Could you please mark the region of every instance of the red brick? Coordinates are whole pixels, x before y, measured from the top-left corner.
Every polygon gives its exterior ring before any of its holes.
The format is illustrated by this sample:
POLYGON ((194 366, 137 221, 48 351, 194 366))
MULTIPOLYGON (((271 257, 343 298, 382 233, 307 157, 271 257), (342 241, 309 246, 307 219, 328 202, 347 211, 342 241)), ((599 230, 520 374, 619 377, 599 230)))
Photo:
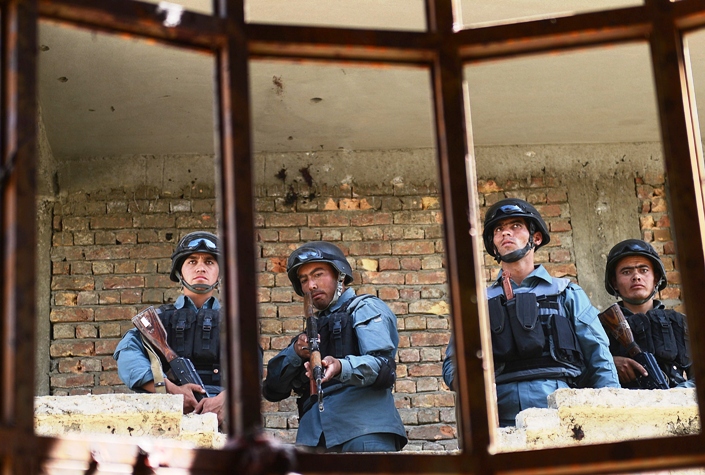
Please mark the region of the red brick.
POLYGON ((404 363, 413 362, 420 362, 420 354, 418 349, 406 348, 408 349, 400 349, 398 352, 399 361, 404 363))
POLYGON ((110 386, 119 385, 123 384, 118 375, 117 372, 104 372, 100 374, 99 383, 102 386, 110 386))
POLYGON ((51 290, 93 290, 95 286, 93 278, 88 276, 52 276, 51 290))
POLYGON ((416 226, 420 225, 437 224, 436 213, 432 211, 403 211, 394 213, 394 225, 411 225, 416 226))
POLYGON ((62 262, 52 262, 52 274, 55 275, 68 275, 70 272, 70 263, 65 261, 60 261, 62 262))
POLYGON ((550 232, 564 232, 571 231, 572 227, 569 220, 565 220, 554 220, 549 222, 550 232))
POLYGON ((130 250, 129 255, 130 259, 150 259, 169 258, 173 252, 174 248, 173 244, 167 243, 162 244, 154 243, 149 245, 140 245, 135 247, 130 250))
POLYGON ((420 394, 412 396, 411 401, 413 407, 424 407, 428 408, 433 407, 453 407, 455 403, 454 393, 446 392, 438 392, 440 393, 424 394, 420 394))
POLYGON ((147 215, 137 216, 133 219, 133 223, 135 228, 146 228, 150 229, 161 228, 175 228, 175 220, 174 216, 164 215, 147 215))
POLYGON ((447 346, 449 339, 449 334, 446 332, 442 333, 420 332, 418 333, 414 333, 410 335, 411 343, 412 346, 422 346, 426 347, 431 346, 447 346))
POLYGON ((408 372, 409 376, 414 377, 442 376, 442 367, 440 363, 438 364, 417 364, 408 366, 408 372))
POLYGON ((357 227, 373 226, 382 225, 391 225, 393 222, 393 217, 391 213, 379 212, 373 213, 362 213, 356 216, 352 216, 350 219, 350 226, 357 227))
POLYGON ((549 252, 550 258, 548 259, 552 262, 560 263, 569 262, 571 259, 571 254, 569 250, 559 249, 549 252))
POLYGON ((567 202, 568 199, 566 191, 561 189, 552 189, 547 191, 546 198, 547 203, 551 204, 552 203, 560 203, 567 202))
POLYGON ((503 191, 503 189, 493 180, 477 180, 477 192, 482 194, 495 193, 503 191))
POLYGON ((110 289, 139 288, 144 287, 144 277, 140 276, 110 276, 104 278, 102 288, 107 290, 110 289))
POLYGON ((394 302, 387 302, 387 304, 392 311, 395 315, 403 315, 408 314, 408 303, 404 302, 392 301, 394 302))
POLYGON ((319 214, 310 214, 308 217, 308 226, 313 227, 345 227, 350 225, 350 217, 344 214, 332 213, 323 213, 319 214))
POLYGON ((133 307, 98 307, 95 311, 95 321, 111 321, 130 320, 137 313, 133 307))
POLYGON ((62 341, 60 342, 56 342, 50 345, 50 356, 53 357, 86 356, 95 356, 95 347, 93 342, 81 341, 62 341))
POLYGON ((421 262, 422 262, 420 258, 402 258, 400 261, 402 269, 407 270, 411 270, 416 271, 421 270, 422 266, 421 262))
POLYGON ((363 284, 376 284, 399 285, 403 285, 405 278, 405 274, 400 272, 362 272, 361 275, 363 284))
POLYGON ((86 248, 85 253, 85 258, 90 261, 109 260, 126 259, 130 257, 130 251, 128 247, 116 245, 117 246, 106 246, 91 248, 86 248))
POLYGON ((265 220, 266 226, 270 228, 275 227, 305 227, 308 223, 306 214, 292 213, 274 213, 266 216, 265 220))
POLYGON ((55 308, 50 311, 50 322, 85 322, 94 320, 94 309, 77 307, 71 307, 69 308, 55 308))
POLYGON ((399 297, 399 292, 397 288, 391 288, 383 287, 385 288, 380 288, 378 293, 378 297, 384 301, 389 300, 397 300, 399 297))
POLYGON ((142 290, 137 290, 129 289, 120 291, 120 304, 136 304, 141 303, 142 299, 142 290))
POLYGON ((75 306, 77 303, 77 294, 72 292, 58 292, 54 294, 54 306, 75 306))
POLYGON ((59 361, 59 373, 76 373, 97 372, 101 371, 101 363, 99 359, 87 358, 88 359, 76 358, 66 358, 59 361))
POLYGON ((407 435, 410 440, 422 440, 426 441, 435 440, 444 440, 456 438, 456 430, 451 426, 443 424, 434 424, 432 425, 422 425, 414 427, 410 427, 407 432, 407 435))
POLYGON ((677 300, 681 298, 681 293, 680 288, 676 287, 670 287, 670 286, 660 291, 660 298, 664 300, 677 300))
POLYGON ((665 242, 673 240, 672 239, 670 229, 666 228, 667 229, 655 229, 653 230, 653 234, 655 241, 661 242, 665 242))
POLYGON ((131 217, 109 216, 96 216, 90 218, 90 229, 116 229, 133 228, 133 222, 131 217))
POLYGON ((400 260, 397 258, 391 258, 383 257, 378 259, 379 267, 379 271, 392 270, 398 270, 401 268, 400 264, 400 260))
POLYGON ((424 271, 409 273, 406 274, 405 284, 409 285, 420 285, 443 284, 447 281, 446 271, 440 270, 438 271, 424 271))
POLYGON ((546 205, 542 206, 536 206, 537 210, 541 215, 544 219, 550 217, 557 217, 561 216, 561 207, 558 205, 546 205))
POLYGON ((392 253, 392 245, 388 242, 358 242, 350 244, 349 255, 354 256, 369 256, 388 255, 392 253))
POLYGON ((63 374, 50 377, 51 386, 54 388, 68 388, 89 387, 94 385, 94 376, 91 374, 63 374))
POLYGON ((204 229, 206 230, 214 228, 216 224, 216 220, 213 214, 202 214, 197 216, 192 216, 178 217, 176 224, 177 228, 182 229, 204 229))
POLYGON ((95 325, 90 325, 85 324, 81 325, 76 325, 76 338, 81 339, 96 338, 98 334, 95 325))
POLYGON ((120 340, 118 339, 111 339, 107 340, 99 340, 95 342, 95 355, 112 355, 114 352, 116 347, 120 340))

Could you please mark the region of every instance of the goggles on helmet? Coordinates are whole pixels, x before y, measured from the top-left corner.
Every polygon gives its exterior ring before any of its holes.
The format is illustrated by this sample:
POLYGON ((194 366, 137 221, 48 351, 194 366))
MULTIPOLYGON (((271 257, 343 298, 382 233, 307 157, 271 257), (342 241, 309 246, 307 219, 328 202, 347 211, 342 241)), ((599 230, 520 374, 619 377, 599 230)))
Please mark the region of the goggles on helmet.
POLYGON ((490 221, 495 219, 499 215, 526 215, 528 212, 520 207, 519 205, 515 204, 508 204, 499 207, 494 211, 492 215, 487 217, 485 221, 490 221))
POLYGON ((324 258, 323 254, 320 250, 313 248, 303 250, 296 254, 290 267, 296 266, 311 260, 320 260, 324 258))
POLYGON ((190 251, 195 251, 199 249, 203 249, 204 248, 212 251, 216 251, 217 247, 216 243, 211 240, 207 238, 196 238, 184 244, 184 249, 190 251))

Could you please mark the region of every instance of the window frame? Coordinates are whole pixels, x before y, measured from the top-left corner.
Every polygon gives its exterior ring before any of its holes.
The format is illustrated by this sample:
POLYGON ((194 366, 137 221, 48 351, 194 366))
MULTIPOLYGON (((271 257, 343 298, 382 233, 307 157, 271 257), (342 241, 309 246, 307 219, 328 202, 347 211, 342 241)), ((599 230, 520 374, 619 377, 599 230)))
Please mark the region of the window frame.
MULTIPOLYGON (((225 260, 224 298, 228 303, 227 349, 230 422, 227 433, 247 445, 261 426, 259 387, 256 295, 251 131, 248 74, 249 60, 263 58, 415 65, 427 68, 431 74, 451 308, 455 338, 459 386, 457 397, 460 454, 442 456, 426 454, 340 455, 322 457, 308 453, 297 454, 297 470, 303 473, 608 473, 673 467, 705 466, 705 430, 697 435, 535 451, 490 454, 488 450, 496 430, 487 422, 494 419, 486 389, 491 383, 483 369, 481 348, 490 346, 480 315, 484 314, 481 243, 475 198, 474 166, 462 68, 469 63, 514 56, 635 41, 649 41, 652 59, 666 169, 671 188, 680 191, 669 196, 687 314, 705 315, 705 302, 697 298, 705 275, 702 150, 683 39, 686 32, 705 26, 705 0, 645 0, 644 5, 559 18, 456 30, 451 0, 426 0, 427 32, 406 32, 253 24, 244 21, 244 0, 214 0, 214 15, 185 12, 180 26, 165 28, 153 5, 130 0, 2 0, 1 134, 3 174, 2 179, 0 257, 4 279, 0 301, 0 362, 2 399, 0 403, 0 450, 2 473, 39 473, 44 467, 73 467, 84 470, 98 462, 102 470, 112 464, 140 465, 138 447, 133 444, 44 437, 33 435, 33 405, 26 403, 34 397, 34 368, 35 254, 35 221, 20 218, 35 215, 37 21, 55 21, 92 29, 147 38, 176 46, 210 51, 216 59, 216 80, 222 228, 225 260), (468 234, 468 205, 471 230, 468 234)), ((157 446, 175 472, 221 473, 232 468, 243 452, 234 446, 221 450, 178 450, 157 446)), ((705 361, 705 320, 690 318, 693 361, 705 361)), ((699 406, 705 408, 705 384, 696 389, 699 406)), ((695 379, 705 381, 705 365, 695 367, 695 379)))

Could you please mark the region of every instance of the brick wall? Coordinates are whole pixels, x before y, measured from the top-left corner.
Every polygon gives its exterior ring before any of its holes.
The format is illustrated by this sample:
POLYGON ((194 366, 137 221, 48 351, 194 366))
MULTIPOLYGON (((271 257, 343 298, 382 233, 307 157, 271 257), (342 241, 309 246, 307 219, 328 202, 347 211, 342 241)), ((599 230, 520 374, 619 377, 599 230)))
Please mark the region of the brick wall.
MULTIPOLYGON (((341 246, 352 267, 356 292, 379 295, 397 315, 400 338, 395 399, 410 438, 409 450, 433 450, 456 447, 455 398, 442 382, 441 363, 450 334, 440 204, 435 186, 354 187, 258 186, 255 198, 256 213, 261 344, 265 350, 265 363, 303 329, 302 300, 294 294, 285 272, 287 256, 304 241, 323 239, 341 246)), ((142 307, 172 301, 179 295, 178 286, 169 280, 170 256, 180 236, 195 229, 215 229, 213 189, 188 189, 178 196, 144 188, 65 196, 55 207, 52 258, 51 309, 51 391, 54 395, 125 392, 115 372, 115 363, 111 355, 121 335, 132 326, 129 319, 142 307)), ((569 189, 557 178, 538 175, 525 181, 482 179, 478 184, 481 212, 503 197, 519 197, 533 203, 546 219, 552 242, 537 253, 537 261, 544 264, 552 275, 579 281, 573 248, 569 189)), ((671 284, 661 297, 670 299, 679 297, 665 203, 663 175, 636 177, 635 190, 643 206, 634 215, 639 217, 644 238, 664 253, 671 284)), ((286 441, 294 441, 297 424, 295 400, 291 398, 278 403, 263 402, 262 409, 266 429, 286 441)), ((496 277, 499 267, 485 254, 487 281, 496 277)))

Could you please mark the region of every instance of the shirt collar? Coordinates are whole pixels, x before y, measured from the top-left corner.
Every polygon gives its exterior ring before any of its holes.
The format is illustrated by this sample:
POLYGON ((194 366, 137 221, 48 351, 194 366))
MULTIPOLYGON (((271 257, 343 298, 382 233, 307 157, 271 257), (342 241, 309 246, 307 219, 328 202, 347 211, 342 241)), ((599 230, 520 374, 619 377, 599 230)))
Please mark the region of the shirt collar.
MULTIPOLYGON (((624 303, 621 299, 618 303, 620 306, 624 315, 633 315, 634 313, 624 305, 624 303)), ((661 310, 665 309, 665 305, 660 301, 654 298, 653 303, 653 309, 657 309, 661 310)))
MULTIPOLYGON (((537 280, 542 280, 550 284, 552 283, 552 277, 544 267, 543 265, 537 265, 531 273, 524 279, 519 287, 527 287, 538 284, 537 280)), ((496 280, 491 286, 497 286, 501 285, 501 279, 503 271, 501 270, 496 280)))
MULTIPOLYGON (((198 309, 192 300, 188 297, 182 294, 177 299, 174 305, 176 309, 180 309, 185 307, 193 309, 198 311, 198 309)), ((218 310, 220 308, 220 304, 218 300, 213 296, 207 300, 201 308, 218 310)))

